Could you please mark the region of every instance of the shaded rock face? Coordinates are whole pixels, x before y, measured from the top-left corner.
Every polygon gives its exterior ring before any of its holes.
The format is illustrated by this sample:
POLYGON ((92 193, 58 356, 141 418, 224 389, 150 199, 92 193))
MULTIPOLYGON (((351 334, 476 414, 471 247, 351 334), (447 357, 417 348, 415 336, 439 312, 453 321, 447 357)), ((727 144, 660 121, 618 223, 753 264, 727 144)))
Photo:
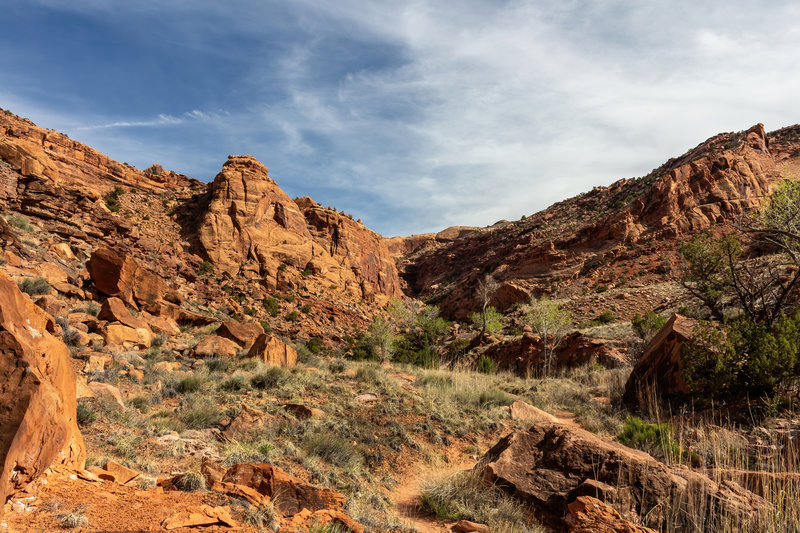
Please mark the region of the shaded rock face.
POLYGON ((306 197, 299 204, 288 197, 268 175, 266 167, 251 156, 230 156, 211 185, 211 199, 198 230, 199 241, 202 251, 216 267, 232 275, 240 273, 253 277, 261 277, 269 288, 282 290, 291 284, 311 286, 314 280, 305 278, 311 273, 325 289, 352 293, 371 300, 374 295, 400 296, 400 282, 394 262, 380 236, 340 213, 322 208, 306 197))
POLYGON ((626 384, 623 400, 630 405, 639 404, 640 400, 650 398, 653 392, 659 398, 679 400, 686 397, 690 391, 681 373, 682 367, 681 349, 682 345, 690 340, 697 321, 675 313, 648 344, 631 372, 626 384))
POLYGON ((531 506, 543 520, 557 528, 566 528, 567 505, 581 496, 593 496, 612 506, 625 518, 645 519, 648 526, 658 527, 662 521, 681 518, 668 516, 670 508, 661 506, 670 501, 680 501, 709 511, 711 519, 721 516, 751 517, 765 506, 761 498, 732 482, 716 483, 706 476, 681 467, 668 467, 646 453, 604 440, 584 430, 555 423, 542 422, 525 431, 516 431, 501 439, 475 466, 487 482, 495 484, 531 506))
MULTIPOLYGON (((553 364, 555 369, 566 368, 574 368, 592 363, 598 363, 608 368, 615 368, 625 365, 627 361, 625 344, 619 341, 600 339, 588 337, 578 332, 574 332, 563 339, 555 351, 553 364)), ((484 354, 494 361, 498 370, 509 370, 521 375, 535 375, 540 372, 544 365, 541 340, 537 335, 526 334, 517 339, 496 343, 488 348, 484 354)))
POLYGON ((335 262, 349 267, 361 285, 362 294, 367 297, 377 294, 393 297, 401 294, 399 278, 394 260, 383 238, 346 215, 332 209, 321 207, 308 197, 297 199, 297 204, 303 212, 315 242, 328 247, 328 252, 335 262))
MULTIPOLYGON (((399 241, 392 244, 395 250, 411 249, 410 255, 399 260, 402 274, 413 294, 439 306, 444 315, 462 320, 479 307, 475 287, 484 274, 490 273, 501 283, 510 283, 523 294, 538 296, 555 291, 580 293, 604 277, 614 283, 621 274, 630 277, 651 274, 653 284, 659 281, 650 262, 660 264, 675 256, 679 243, 692 234, 717 224, 730 222, 744 211, 758 206, 782 171, 791 172, 791 163, 800 160, 798 140, 786 141, 774 152, 761 124, 739 134, 722 134, 708 140, 679 158, 672 159, 644 178, 620 180, 608 187, 597 187, 589 192, 556 204, 525 219, 478 230, 438 246, 409 244, 399 241)), ((491 303, 503 311, 520 299, 504 294, 491 303)), ((575 314, 586 313, 581 309, 574 309, 575 314)))
POLYGON ((0 272, 0 384, 0 467, 0 505, 32 481, 51 465, 63 465, 69 468, 82 469, 85 458, 84 444, 76 422, 76 378, 70 362, 69 351, 62 341, 53 336, 54 325, 51 317, 31 302, 5 273, 0 272))

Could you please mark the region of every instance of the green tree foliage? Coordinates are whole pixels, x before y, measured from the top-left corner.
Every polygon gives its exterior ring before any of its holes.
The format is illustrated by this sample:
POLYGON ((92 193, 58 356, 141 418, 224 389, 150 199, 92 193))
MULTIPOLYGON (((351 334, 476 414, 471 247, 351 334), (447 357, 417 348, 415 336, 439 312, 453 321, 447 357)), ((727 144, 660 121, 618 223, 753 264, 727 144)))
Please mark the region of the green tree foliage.
POLYGON ((390 321, 377 314, 373 319, 369 327, 368 333, 369 341, 373 348, 379 355, 382 360, 388 360, 392 355, 394 339, 395 339, 394 328, 390 321))
POLYGON ((541 339, 543 355, 543 375, 548 376, 552 369, 554 352, 573 323, 568 311, 561 308, 557 302, 547 299, 533 299, 531 301, 528 311, 525 316, 526 320, 541 339))
POLYGON ((471 314, 469 318, 475 329, 479 329, 489 335, 502 331, 503 327, 503 315, 492 306, 488 306, 483 313, 476 312, 471 314))
POLYGON ((643 315, 635 314, 631 322, 633 330, 640 339, 645 342, 649 342, 664 325, 667 319, 651 310, 643 315))
POLYGON ((749 316, 743 315, 723 325, 708 321, 700 321, 691 340, 682 347, 683 376, 693 393, 700 398, 719 400, 738 398, 748 395, 753 398, 771 397, 797 387, 800 376, 800 311, 790 316, 782 314, 771 324, 756 322, 749 316))
POLYGON ((406 329, 396 340, 394 360, 405 363, 410 363, 429 368, 439 367, 441 358, 440 349, 442 349, 444 337, 449 328, 450 323, 439 316, 438 306, 426 306, 416 316, 412 325, 406 329))
POLYGON ((691 240, 683 244, 680 249, 685 262, 683 275, 681 280, 684 287, 705 305, 713 317, 719 320, 723 320, 725 307, 731 300, 735 291, 734 284, 733 267, 741 253, 741 247, 735 234, 731 233, 720 239, 715 239, 711 232, 704 232, 694 236, 691 240))

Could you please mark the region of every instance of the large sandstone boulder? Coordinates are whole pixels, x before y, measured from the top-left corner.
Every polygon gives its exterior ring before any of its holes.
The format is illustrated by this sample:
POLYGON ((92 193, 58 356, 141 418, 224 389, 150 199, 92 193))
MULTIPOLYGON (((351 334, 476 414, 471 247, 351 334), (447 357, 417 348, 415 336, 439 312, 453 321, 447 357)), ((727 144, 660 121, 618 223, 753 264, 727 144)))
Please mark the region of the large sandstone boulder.
POLYGON ((98 319, 110 322, 117 322, 134 329, 144 328, 149 329, 147 322, 141 318, 133 316, 125 305, 123 301, 115 297, 110 297, 102 304, 101 309, 97 316, 98 319))
POLYGON ((596 497, 614 507, 624 517, 638 517, 656 528, 665 520, 682 521, 681 511, 669 516, 673 506, 692 505, 708 510, 711 519, 723 516, 748 517, 765 508, 764 500, 733 482, 716 483, 706 476, 683 467, 668 467, 644 452, 632 449, 615 442, 608 442, 587 431, 557 423, 542 422, 525 431, 516 431, 501 439, 475 466, 487 481, 504 489, 520 500, 532 506, 545 522, 559 528, 566 527, 567 505, 580 496, 596 497))
POLYGON ((279 339, 270 335, 262 334, 257 339, 249 351, 247 356, 260 358, 267 366, 295 367, 297 359, 297 354, 296 350, 279 339))
POLYGON ((61 340, 53 336, 54 324, 51 317, 32 303, 30 299, 19 291, 15 283, 4 273, 0 271, 0 429, 0 510, 7 499, 32 481, 51 465, 63 465, 69 468, 83 469, 85 457, 84 443, 76 423, 76 378, 71 365, 69 351, 61 340))
POLYGON ((682 366, 681 349, 682 345, 690 340, 697 321, 675 313, 648 344, 633 369, 626 384, 623 400, 630 405, 637 405, 643 399, 654 397, 662 399, 678 399, 685 398, 690 392, 689 388, 681 374, 682 366))
POLYGON ((134 259, 128 255, 124 255, 108 247, 95 249, 86 265, 88 271, 98 291, 106 295, 119 298, 129 305, 134 306, 138 304, 151 305, 162 299, 169 290, 164 281, 159 277, 142 266, 134 259))
POLYGON ((264 328, 257 322, 252 321, 243 323, 235 320, 229 320, 221 325, 216 332, 217 335, 231 340, 236 343, 245 350, 249 350, 260 335, 264 334, 264 328))
POLYGON ((194 357, 203 358, 224 358, 231 359, 236 357, 239 349, 238 345, 229 339, 216 335, 207 335, 201 339, 195 347, 192 353, 194 357))

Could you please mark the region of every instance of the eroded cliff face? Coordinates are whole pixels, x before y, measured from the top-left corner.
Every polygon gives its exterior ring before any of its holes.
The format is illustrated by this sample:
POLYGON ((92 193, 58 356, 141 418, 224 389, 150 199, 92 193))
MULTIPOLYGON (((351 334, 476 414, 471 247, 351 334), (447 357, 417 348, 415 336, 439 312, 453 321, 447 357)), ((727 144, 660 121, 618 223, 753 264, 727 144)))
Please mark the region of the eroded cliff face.
POLYGON ((323 208, 309 198, 301 198, 296 202, 288 197, 268 175, 267 168, 251 156, 230 156, 211 186, 211 199, 198 232, 202 249, 214 265, 232 275, 262 278, 270 289, 280 290, 288 286, 302 286, 310 290, 326 290, 366 300, 381 299, 400 295, 400 282, 394 262, 382 238, 348 216, 331 209, 323 208))
MULTIPOLYGON (((559 293, 569 295, 585 292, 593 286, 618 286, 634 276, 643 285, 666 280, 677 261, 676 250, 680 242, 705 229, 730 222, 743 213, 760 205, 776 179, 791 175, 800 159, 800 134, 795 126, 767 135, 760 123, 744 132, 717 135, 676 159, 672 159, 644 178, 620 180, 608 187, 597 187, 589 192, 562 202, 522 220, 479 230, 439 246, 422 246, 400 260, 402 274, 414 294, 439 305, 447 316, 462 318, 477 308, 475 285, 488 272, 502 283, 494 304, 504 309, 531 296, 559 293)), ((592 310, 575 310, 585 318, 591 317, 592 310)))

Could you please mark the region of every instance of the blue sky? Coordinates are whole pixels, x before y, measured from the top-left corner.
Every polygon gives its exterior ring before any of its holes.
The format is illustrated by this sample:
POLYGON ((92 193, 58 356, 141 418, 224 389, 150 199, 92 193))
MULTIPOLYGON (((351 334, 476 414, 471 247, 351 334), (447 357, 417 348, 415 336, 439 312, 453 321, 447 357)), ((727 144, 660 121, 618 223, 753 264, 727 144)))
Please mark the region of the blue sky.
POLYGON ((320 203, 349 212, 386 236, 439 230, 451 225, 482 225, 531 214, 559 200, 624 177, 640 176, 717 132, 740 130, 762 121, 770 131, 800 121, 800 7, 794 2, 773 1, 767 9, 754 2, 614 1, 411 1, 231 0, 221 1, 1 0, 3 27, 0 38, 0 106, 89 144, 116 159, 144 168, 155 162, 206 182, 214 178, 228 154, 254 154, 270 168, 270 174, 290 196, 309 195, 320 203))

